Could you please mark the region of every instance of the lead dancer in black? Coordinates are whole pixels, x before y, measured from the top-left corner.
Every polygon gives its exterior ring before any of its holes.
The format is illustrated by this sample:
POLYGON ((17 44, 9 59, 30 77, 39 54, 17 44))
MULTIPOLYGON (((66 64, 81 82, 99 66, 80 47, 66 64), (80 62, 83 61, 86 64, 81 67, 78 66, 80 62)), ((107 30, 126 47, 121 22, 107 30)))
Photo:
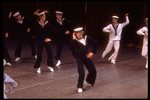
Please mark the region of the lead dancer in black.
POLYGON ((88 74, 85 82, 90 84, 90 85, 94 86, 96 77, 96 69, 94 65, 94 64, 90 58, 96 53, 99 43, 90 37, 86 35, 82 35, 84 34, 84 31, 82 30, 83 28, 81 27, 79 28, 74 29, 75 32, 73 34, 73 39, 69 46, 69 48, 75 47, 76 53, 75 55, 77 60, 78 67, 78 71, 79 75, 77 87, 78 88, 78 92, 81 93, 83 90, 83 83, 85 75, 84 66, 84 64, 87 69, 89 73, 88 74), (88 52, 88 46, 91 42, 94 46, 94 47, 91 52, 88 52))

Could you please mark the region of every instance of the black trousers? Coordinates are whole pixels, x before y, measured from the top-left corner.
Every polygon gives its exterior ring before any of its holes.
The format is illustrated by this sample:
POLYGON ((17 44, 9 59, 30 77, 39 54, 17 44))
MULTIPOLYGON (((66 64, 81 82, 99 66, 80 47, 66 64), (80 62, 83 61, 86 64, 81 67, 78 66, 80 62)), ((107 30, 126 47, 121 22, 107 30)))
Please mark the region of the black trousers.
POLYGON ((96 73, 97 75, 96 69, 91 59, 90 58, 86 58, 82 59, 81 58, 77 58, 78 70, 79 75, 78 79, 77 88, 83 88, 83 83, 85 75, 84 66, 84 64, 88 71, 88 74, 86 78, 86 82, 92 85, 93 86, 95 82, 96 78, 96 73))
POLYGON ((45 46, 47 53, 47 66, 54 67, 53 57, 51 47, 50 42, 38 41, 37 44, 37 59, 35 63, 34 68, 39 68, 40 66, 40 64, 42 60, 42 55, 43 47, 45 46))
POLYGON ((11 62, 11 59, 7 49, 5 43, 3 43, 3 59, 7 60, 5 61, 7 62, 11 62))
MULTIPOLYGON (((62 39, 58 39, 57 44, 56 52, 56 56, 53 57, 57 60, 60 60, 61 58, 62 51, 64 43, 67 43, 65 44, 69 45, 71 41, 69 37, 70 36, 66 36, 66 38, 63 37, 62 39)), ((74 48, 71 48, 72 55, 75 57, 75 54, 76 52, 74 48)))
POLYGON ((26 36, 23 36, 18 39, 18 43, 15 51, 15 57, 21 57, 21 53, 23 44, 25 39, 27 39, 31 47, 32 53, 31 51, 31 56, 35 56, 36 55, 35 44, 33 40, 29 35, 24 35, 26 36))

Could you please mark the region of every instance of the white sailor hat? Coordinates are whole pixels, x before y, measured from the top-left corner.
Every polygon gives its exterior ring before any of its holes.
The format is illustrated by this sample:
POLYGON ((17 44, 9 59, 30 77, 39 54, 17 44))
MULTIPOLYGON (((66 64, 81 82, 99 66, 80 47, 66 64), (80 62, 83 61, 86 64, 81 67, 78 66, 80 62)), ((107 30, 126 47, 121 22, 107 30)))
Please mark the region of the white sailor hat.
POLYGON ((148 21, 148 18, 146 18, 145 21, 148 21))
POLYGON ((46 13, 44 11, 40 13, 37 15, 40 16, 46 13))
POLYGON ((83 27, 77 27, 79 28, 75 28, 74 31, 77 32, 84 30, 83 29, 83 27))
POLYGON ((111 17, 117 19, 120 17, 114 15, 114 16, 111 17))
POLYGON ((62 15, 64 13, 60 11, 56 11, 55 13, 57 14, 61 14, 62 15))
POLYGON ((17 12, 13 14, 13 17, 16 17, 21 13, 17 12))

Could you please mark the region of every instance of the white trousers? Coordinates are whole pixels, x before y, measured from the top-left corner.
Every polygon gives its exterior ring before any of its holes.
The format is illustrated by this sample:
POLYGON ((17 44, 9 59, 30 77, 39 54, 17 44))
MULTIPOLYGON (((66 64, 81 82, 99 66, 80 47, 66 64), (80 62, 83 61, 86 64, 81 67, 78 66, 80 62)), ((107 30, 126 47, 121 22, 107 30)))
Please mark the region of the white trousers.
POLYGON ((143 43, 141 55, 146 58, 146 66, 148 66, 148 45, 146 41, 145 43, 143 43))
POLYGON ((114 46, 114 53, 110 56, 108 60, 115 61, 116 61, 119 50, 120 46, 120 40, 109 40, 106 48, 102 54, 102 58, 103 58, 111 51, 113 46, 114 46))

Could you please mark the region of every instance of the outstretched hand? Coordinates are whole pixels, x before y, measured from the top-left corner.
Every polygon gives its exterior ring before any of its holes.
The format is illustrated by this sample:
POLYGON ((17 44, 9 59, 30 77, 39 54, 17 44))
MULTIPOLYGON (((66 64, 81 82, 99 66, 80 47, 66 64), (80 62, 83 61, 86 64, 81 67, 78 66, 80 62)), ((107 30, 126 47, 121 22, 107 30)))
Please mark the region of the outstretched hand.
POLYGON ((130 13, 126 13, 125 16, 128 16, 129 14, 130 13))
POLYGON ((49 38, 45 38, 45 42, 50 42, 52 40, 49 38))
POLYGON ((38 15, 40 13, 38 13, 40 9, 39 9, 35 11, 34 14, 34 15, 38 15))
POLYGON ((87 55, 87 58, 91 58, 93 55, 92 51, 91 53, 90 51, 87 55))

